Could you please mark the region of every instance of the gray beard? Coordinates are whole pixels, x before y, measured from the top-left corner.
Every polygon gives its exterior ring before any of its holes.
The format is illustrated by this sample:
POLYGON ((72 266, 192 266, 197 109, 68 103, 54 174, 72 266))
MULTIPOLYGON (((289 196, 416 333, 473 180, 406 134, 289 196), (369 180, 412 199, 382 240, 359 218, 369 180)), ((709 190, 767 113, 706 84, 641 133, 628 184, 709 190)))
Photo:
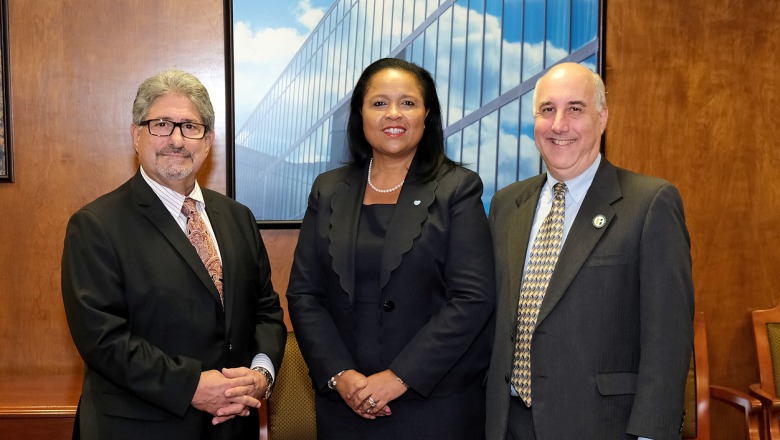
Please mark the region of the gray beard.
POLYGON ((155 167, 158 174, 165 177, 167 179, 176 180, 180 180, 184 179, 192 174, 193 168, 192 163, 188 166, 172 165, 168 165, 167 167, 163 167, 159 161, 155 161, 155 167))

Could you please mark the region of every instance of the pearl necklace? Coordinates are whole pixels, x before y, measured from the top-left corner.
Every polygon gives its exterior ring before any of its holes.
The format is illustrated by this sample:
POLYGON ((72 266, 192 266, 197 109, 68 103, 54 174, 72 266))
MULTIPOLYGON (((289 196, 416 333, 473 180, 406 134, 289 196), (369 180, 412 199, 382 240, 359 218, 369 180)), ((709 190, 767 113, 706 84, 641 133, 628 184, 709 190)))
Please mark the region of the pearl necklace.
POLYGON ((379 193, 390 193, 395 191, 402 187, 405 181, 405 180, 393 187, 389 189, 380 189, 375 186, 374 185, 371 180, 371 176, 373 161, 373 156, 370 160, 368 170, 368 175, 367 182, 370 187, 375 191, 379 193))

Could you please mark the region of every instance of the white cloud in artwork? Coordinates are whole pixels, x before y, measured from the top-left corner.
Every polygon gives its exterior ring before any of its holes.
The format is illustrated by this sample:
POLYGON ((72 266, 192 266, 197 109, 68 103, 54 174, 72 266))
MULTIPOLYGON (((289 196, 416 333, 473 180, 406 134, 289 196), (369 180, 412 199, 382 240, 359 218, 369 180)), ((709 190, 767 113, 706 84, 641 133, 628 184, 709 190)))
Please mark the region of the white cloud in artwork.
POLYGON ((240 129, 251 113, 273 85, 309 36, 310 32, 321 21, 326 9, 312 7, 310 0, 301 0, 293 10, 296 15, 296 20, 308 28, 306 32, 302 32, 292 27, 269 27, 254 29, 250 23, 240 21, 234 24, 234 65, 235 87, 235 112, 236 128, 240 129))
POLYGON ((310 31, 314 29, 321 20, 325 13, 325 9, 312 7, 310 0, 301 0, 296 7, 295 10, 298 15, 297 21, 306 27, 310 31))

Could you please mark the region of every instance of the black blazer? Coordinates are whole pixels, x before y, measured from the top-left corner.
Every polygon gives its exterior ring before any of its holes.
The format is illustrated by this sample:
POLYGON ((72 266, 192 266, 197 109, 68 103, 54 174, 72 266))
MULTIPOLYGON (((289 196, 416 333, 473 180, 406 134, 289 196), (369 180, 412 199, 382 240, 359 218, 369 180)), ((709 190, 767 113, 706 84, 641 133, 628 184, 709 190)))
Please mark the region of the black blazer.
POLYGON ((266 352, 278 370, 281 361, 286 335, 279 299, 272 288, 267 254, 258 233, 255 220, 249 209, 218 193, 203 188, 207 212, 218 243, 223 263, 225 308, 223 313, 217 290, 189 240, 139 172, 119 188, 87 205, 72 216, 67 228, 62 263, 62 288, 65 310, 73 339, 86 365, 77 425, 84 439, 257 438, 257 416, 238 417, 215 428, 211 427, 209 414, 194 409, 190 404, 202 371, 227 367, 249 366, 254 354, 266 352))
MULTIPOLYGON (((398 199, 382 250, 380 279, 382 308, 380 317, 383 363, 422 396, 445 395, 464 387, 472 380, 483 380, 488 358, 494 300, 494 265, 488 225, 481 200, 482 184, 478 175, 460 166, 429 183, 414 183, 415 167, 413 163, 398 199)), ((357 228, 366 185, 367 169, 350 166, 321 174, 313 184, 296 251, 287 296, 292 322, 316 389, 327 393, 327 380, 339 371, 356 368, 352 355, 355 345, 353 301, 357 228)), ((412 398, 414 393, 407 393, 401 398, 412 398)))
MULTIPOLYGON (((541 307, 531 346, 533 421, 538 439, 571 439, 595 440, 646 437, 658 440, 678 439, 683 414, 684 386, 691 356, 693 337, 692 323, 694 306, 689 237, 679 193, 669 182, 618 168, 603 159, 567 236, 541 307), (603 226, 593 219, 603 215, 603 226)), ((487 385, 487 439, 504 440, 508 422, 512 360, 521 277, 533 219, 546 173, 504 188, 494 196, 489 217, 495 246, 498 297, 496 332, 487 385)))

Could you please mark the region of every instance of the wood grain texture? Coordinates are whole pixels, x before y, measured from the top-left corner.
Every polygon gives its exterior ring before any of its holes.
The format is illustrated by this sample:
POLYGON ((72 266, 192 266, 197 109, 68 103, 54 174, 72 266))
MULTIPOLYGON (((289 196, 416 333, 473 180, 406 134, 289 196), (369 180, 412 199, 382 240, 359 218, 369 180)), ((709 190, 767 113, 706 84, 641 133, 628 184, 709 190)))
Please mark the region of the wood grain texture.
POLYGON ((138 0, 107 3, 101 0, 9 0, 10 49, 16 183, 0 186, 0 209, 4 215, 0 234, 0 268, 0 344, 7 348, 0 355, 0 375, 60 374, 78 371, 81 361, 73 345, 65 319, 60 290, 60 262, 65 226, 70 215, 83 205, 118 186, 134 173, 138 166, 130 136, 131 108, 138 84, 148 76, 170 67, 190 71, 202 80, 211 93, 217 115, 217 139, 208 168, 201 173, 201 184, 225 192, 225 83, 222 0, 176 1, 138 0))
MULTIPOLYGON (((606 141, 606 156, 617 165, 668 179, 677 185, 683 195, 687 223, 691 234, 696 308, 706 313, 710 337, 711 383, 744 390, 757 379, 754 348, 750 326, 750 310, 772 308, 780 299, 777 288, 780 238, 777 225, 780 221, 780 154, 773 138, 777 123, 773 115, 778 103, 778 67, 780 63, 780 4, 774 0, 739 1, 735 0, 705 0, 644 2, 609 0, 607 8, 606 78, 610 113, 606 141)), ((739 417, 720 405, 713 405, 713 439, 740 439, 739 417)))
POLYGON ((287 307, 286 292, 293 260, 294 251, 297 244, 299 234, 299 230, 295 229, 269 229, 261 231, 262 238, 268 252, 272 271, 272 281, 275 291, 279 294, 281 302, 285 312, 285 321, 288 331, 293 331, 287 307))
MULTIPOLYGON (((607 157, 617 165, 668 179, 681 189, 692 239, 697 308, 707 314, 712 383, 744 389, 757 378, 750 322, 751 310, 770 308, 780 301, 777 289, 780 237, 780 154, 774 140, 780 57, 780 11, 776 0, 719 0, 659 1, 611 0, 607 1, 606 76, 610 114, 606 141, 607 157)), ((211 93, 217 115, 217 142, 200 183, 224 193, 226 186, 223 3, 217 0, 130 0, 108 4, 101 0, 9 0, 10 42, 16 183, 0 185, 0 243, 0 347, 0 375, 26 376, 79 373, 82 364, 69 336, 60 297, 59 264, 66 221, 76 209, 127 180, 137 167, 129 134, 130 108, 139 81, 169 66, 187 70, 201 78, 211 93)), ((285 292, 298 231, 292 230, 262 231, 271 261, 276 291, 285 292)), ((718 404, 713 406, 713 439, 737 439, 739 420, 718 404)))

